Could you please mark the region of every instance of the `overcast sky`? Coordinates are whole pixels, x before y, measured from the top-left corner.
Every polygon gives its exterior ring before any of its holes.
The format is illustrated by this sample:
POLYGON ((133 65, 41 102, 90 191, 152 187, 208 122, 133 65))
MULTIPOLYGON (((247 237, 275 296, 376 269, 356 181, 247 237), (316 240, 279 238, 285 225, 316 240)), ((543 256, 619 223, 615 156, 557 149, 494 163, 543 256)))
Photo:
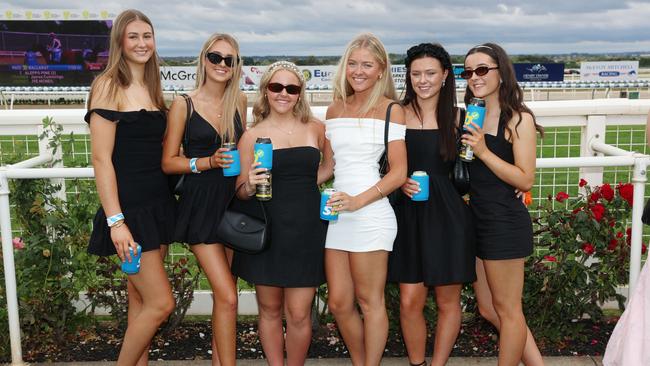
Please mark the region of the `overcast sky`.
POLYGON ((128 8, 136 8, 146 13, 154 23, 159 53, 163 56, 187 56, 197 54, 203 42, 213 32, 229 32, 239 40, 243 55, 340 55, 348 41, 360 32, 373 32, 381 38, 390 53, 403 53, 411 45, 425 41, 441 42, 452 54, 463 54, 473 45, 489 41, 500 43, 511 54, 532 53, 559 53, 582 52, 596 53, 634 51, 650 52, 650 0, 636 1, 604 0, 536 0, 514 1, 424 0, 420 1, 380 0, 329 0, 323 1, 295 0, 134 0, 130 2, 74 0, 22 0, 0 1, 0 9, 87 9, 119 11, 128 8))

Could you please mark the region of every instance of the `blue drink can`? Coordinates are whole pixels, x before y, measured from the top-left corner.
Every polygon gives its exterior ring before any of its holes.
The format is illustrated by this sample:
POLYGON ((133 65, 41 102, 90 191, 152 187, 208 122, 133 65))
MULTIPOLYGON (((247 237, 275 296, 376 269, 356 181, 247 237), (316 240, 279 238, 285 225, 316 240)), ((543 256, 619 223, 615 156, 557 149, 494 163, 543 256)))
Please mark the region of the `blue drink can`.
POLYGON ((412 201, 427 201, 429 197, 429 178, 428 174, 424 171, 416 171, 412 173, 411 179, 412 179, 419 183, 420 191, 412 196, 412 201))
POLYGON ((227 177, 235 176, 239 175, 241 170, 240 167, 240 159, 239 152, 236 147, 236 144, 232 142, 227 142, 229 143, 224 143, 222 147, 228 149, 228 152, 225 154, 231 155, 231 160, 234 160, 227 168, 223 168, 223 175, 227 177))
POLYGON ((338 211, 335 210, 333 206, 328 206, 327 203, 328 199, 330 198, 332 194, 337 192, 336 189, 329 188, 322 191, 321 195, 320 208, 320 219, 328 221, 334 221, 338 219, 338 211))
POLYGON ((262 164, 258 167, 269 169, 272 169, 273 153, 273 147, 270 138, 266 137, 261 137, 256 139, 256 143, 254 145, 254 162, 259 162, 262 164))
MULTIPOLYGON (((485 100, 478 98, 472 98, 471 102, 467 106, 465 118, 463 125, 464 130, 468 130, 473 127, 469 124, 473 123, 477 125, 482 129, 484 121, 486 111, 485 104, 485 100)), ((473 150, 471 146, 464 143, 460 151, 459 155, 462 160, 467 162, 471 162, 474 158, 473 150)))
POLYGON ((126 260, 121 263, 121 270, 125 273, 129 275, 136 274, 140 271, 141 256, 142 252, 141 251, 141 246, 137 243, 137 256, 134 256, 133 248, 129 247, 129 251, 131 256, 131 263, 126 260))

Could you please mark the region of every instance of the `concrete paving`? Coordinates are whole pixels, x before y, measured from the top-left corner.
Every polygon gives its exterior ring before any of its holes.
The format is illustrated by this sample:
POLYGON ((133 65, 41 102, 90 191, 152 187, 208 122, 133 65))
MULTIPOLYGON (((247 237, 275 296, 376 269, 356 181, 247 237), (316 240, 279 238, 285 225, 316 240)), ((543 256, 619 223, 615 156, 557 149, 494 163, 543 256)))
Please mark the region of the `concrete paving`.
MULTIPOLYGON (((579 356, 575 357, 544 357, 545 366, 602 366, 602 357, 579 356)), ((496 365, 498 361, 494 357, 477 357, 473 358, 465 357, 452 357, 446 365, 453 366, 457 366, 466 365, 471 366, 496 365)), ((150 361, 149 366, 209 366, 212 364, 207 360, 181 360, 177 361, 150 361)), ((328 366, 351 365, 350 359, 338 358, 336 359, 308 359, 305 365, 324 366, 328 366)), ((72 362, 70 363, 35 363, 29 364, 32 366, 104 366, 114 365, 114 362, 72 362)), ((406 366, 409 364, 407 358, 383 358, 381 366, 406 366)), ((238 360, 236 365, 245 366, 265 366, 266 362, 262 359, 256 360, 238 360)))

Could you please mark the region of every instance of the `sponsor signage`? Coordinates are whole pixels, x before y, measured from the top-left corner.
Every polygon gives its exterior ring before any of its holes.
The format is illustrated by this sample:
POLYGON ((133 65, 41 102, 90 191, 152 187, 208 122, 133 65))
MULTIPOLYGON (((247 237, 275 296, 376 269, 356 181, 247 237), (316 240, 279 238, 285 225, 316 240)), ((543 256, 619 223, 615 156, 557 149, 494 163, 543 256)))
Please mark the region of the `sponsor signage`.
POLYGON ((549 81, 564 81, 564 63, 515 63, 514 66, 517 81, 522 82, 531 82, 540 81, 544 82, 549 81))
POLYGON ((160 66, 161 82, 163 88, 173 88, 192 89, 195 87, 196 77, 196 66, 160 66))
POLYGON ((638 75, 639 61, 608 61, 606 62, 582 62, 580 69, 580 79, 584 81, 614 81, 637 80, 638 75))

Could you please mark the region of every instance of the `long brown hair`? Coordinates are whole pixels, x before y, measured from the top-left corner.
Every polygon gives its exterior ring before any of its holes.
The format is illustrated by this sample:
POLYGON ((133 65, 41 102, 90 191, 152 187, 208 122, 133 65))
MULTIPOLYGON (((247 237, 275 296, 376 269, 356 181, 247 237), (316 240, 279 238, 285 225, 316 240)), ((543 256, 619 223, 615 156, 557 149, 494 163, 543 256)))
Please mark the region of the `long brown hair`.
MULTIPOLYGON (((524 112, 529 113, 533 118, 536 130, 543 136, 543 127, 537 124, 536 119, 531 109, 527 107, 524 103, 523 91, 517 82, 513 66, 505 50, 500 46, 494 43, 485 43, 474 47, 468 51, 465 57, 477 53, 482 53, 491 57, 498 67, 498 72, 502 81, 499 88, 499 103, 501 111, 504 115, 505 128, 511 137, 513 132, 508 125, 508 123, 516 113, 519 119, 515 125, 515 133, 517 133, 517 128, 522 120, 521 114, 524 112)), ((464 99, 465 104, 468 105, 474 96, 470 89, 468 83, 464 99)))
POLYGON ((244 115, 246 111, 242 111, 239 102, 242 93, 239 87, 239 82, 242 72, 242 64, 239 52, 239 45, 235 38, 227 34, 215 33, 205 42, 198 57, 196 85, 197 88, 203 85, 206 81, 206 76, 205 65, 207 56, 206 55, 210 49, 217 41, 222 40, 228 43, 235 50, 234 59, 234 64, 231 69, 232 73, 232 77, 227 83, 222 101, 223 109, 223 118, 217 122, 218 131, 221 135, 222 141, 234 141, 235 137, 235 123, 239 123, 235 119, 235 115, 239 114, 240 118, 244 115))
MULTIPOLYGON (((108 94, 109 98, 116 98, 118 91, 122 88, 127 88, 133 80, 132 72, 123 56, 123 44, 124 36, 127 25, 134 21, 139 20, 148 24, 151 28, 153 34, 153 25, 148 17, 140 11, 134 9, 130 9, 122 12, 118 15, 113 23, 110 36, 110 41, 109 56, 106 68, 93 82, 88 100, 92 100, 92 94, 98 86, 98 80, 108 81, 108 94)), ((167 107, 164 101, 160 79, 159 60, 158 55, 154 48, 153 54, 145 64, 144 79, 143 81, 147 87, 151 100, 158 109, 162 111, 167 111, 167 107)), ((89 103, 89 109, 91 109, 90 101, 89 103)))
POLYGON ((450 55, 440 44, 422 43, 408 49, 405 64, 406 64, 405 93, 402 103, 405 106, 411 106, 417 117, 421 120, 421 108, 418 102, 416 93, 412 84, 410 76, 412 62, 421 58, 430 57, 439 61, 444 71, 448 72, 439 93, 438 104, 436 110, 436 117, 440 134, 440 155, 447 161, 451 161, 455 159, 457 154, 456 141, 456 126, 457 104, 455 88, 455 80, 450 55))

